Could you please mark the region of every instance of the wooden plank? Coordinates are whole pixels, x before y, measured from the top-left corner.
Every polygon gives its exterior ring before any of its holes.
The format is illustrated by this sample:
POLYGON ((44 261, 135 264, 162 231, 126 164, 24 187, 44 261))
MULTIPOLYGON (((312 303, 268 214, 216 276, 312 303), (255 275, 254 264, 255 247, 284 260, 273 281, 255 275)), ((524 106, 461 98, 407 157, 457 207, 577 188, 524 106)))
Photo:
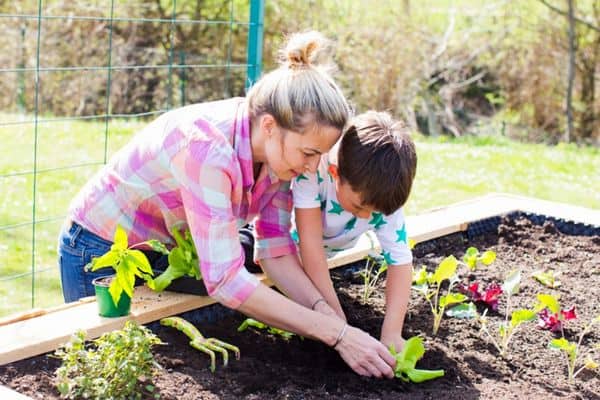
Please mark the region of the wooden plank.
MULTIPOLYGON (((88 299, 74 305, 69 304, 46 312, 39 316, 27 319, 19 317, 19 321, 0 326, 0 365, 54 350, 68 339, 78 329, 84 329, 90 338, 99 337, 102 333, 123 327, 126 320, 132 319, 140 323, 147 323, 165 317, 213 304, 214 300, 208 297, 165 292, 157 294, 145 287, 139 287, 136 291, 132 305, 132 311, 129 316, 120 318, 103 318, 98 316, 95 301, 88 299)), ((504 194, 493 194, 433 210, 425 214, 407 217, 407 229, 410 237, 419 242, 465 230, 471 222, 519 210, 538 213, 577 222, 591 223, 600 226, 600 210, 593 210, 540 200, 504 194)), ((363 259, 370 251, 379 250, 379 244, 374 235, 363 235, 355 247, 339 253, 328 261, 329 267, 333 268, 363 259)), ((262 273, 258 276, 267 284, 272 284, 262 273)))
POLYGON ((22 394, 19 393, 7 387, 0 385, 0 399, 5 400, 31 400, 31 398, 22 394))

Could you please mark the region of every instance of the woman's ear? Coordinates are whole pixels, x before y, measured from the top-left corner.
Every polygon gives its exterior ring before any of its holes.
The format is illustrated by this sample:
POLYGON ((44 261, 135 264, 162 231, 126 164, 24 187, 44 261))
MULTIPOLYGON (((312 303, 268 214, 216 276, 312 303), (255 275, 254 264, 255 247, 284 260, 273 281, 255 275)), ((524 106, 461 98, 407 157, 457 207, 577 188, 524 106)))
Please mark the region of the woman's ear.
POLYGON ((267 136, 265 137, 270 137, 272 136, 277 125, 275 120, 273 116, 269 114, 263 114, 260 118, 260 125, 261 131, 267 136))

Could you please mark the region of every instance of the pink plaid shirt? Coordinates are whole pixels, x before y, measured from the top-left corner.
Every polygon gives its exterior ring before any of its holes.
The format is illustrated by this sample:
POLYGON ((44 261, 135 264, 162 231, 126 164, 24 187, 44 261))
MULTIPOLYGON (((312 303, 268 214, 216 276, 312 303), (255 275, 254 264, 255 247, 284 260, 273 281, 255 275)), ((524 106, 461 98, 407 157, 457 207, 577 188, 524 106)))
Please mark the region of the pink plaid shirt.
POLYGON ((296 248, 289 234, 292 203, 289 182, 280 181, 264 165, 256 182, 254 181, 249 122, 246 99, 237 98, 221 101, 192 105, 165 113, 140 132, 123 148, 82 189, 70 205, 71 219, 111 242, 118 223, 128 232, 130 245, 149 239, 156 239, 168 244, 175 243, 169 232, 174 228, 190 229, 200 258, 200 267, 208 293, 226 306, 236 308, 248 298, 258 285, 258 279, 244 268, 244 255, 239 241, 238 230, 246 223, 258 217, 255 223, 257 238, 255 258, 261 259, 296 253, 296 248))

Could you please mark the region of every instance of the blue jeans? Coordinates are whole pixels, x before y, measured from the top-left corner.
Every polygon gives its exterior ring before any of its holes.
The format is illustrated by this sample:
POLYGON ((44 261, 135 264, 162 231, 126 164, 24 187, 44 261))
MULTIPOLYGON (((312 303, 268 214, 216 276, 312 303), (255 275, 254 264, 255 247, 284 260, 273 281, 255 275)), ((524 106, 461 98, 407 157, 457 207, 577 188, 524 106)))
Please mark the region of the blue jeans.
POLYGON ((110 249, 112 242, 106 240, 80 226, 79 224, 74 222, 66 224, 63 228, 59 237, 58 252, 62 286, 64 299, 66 303, 75 301, 83 297, 95 295, 94 288, 92 284, 92 280, 98 277, 114 274, 113 268, 103 268, 93 272, 87 272, 83 269, 91 260, 92 258, 101 256, 110 249))

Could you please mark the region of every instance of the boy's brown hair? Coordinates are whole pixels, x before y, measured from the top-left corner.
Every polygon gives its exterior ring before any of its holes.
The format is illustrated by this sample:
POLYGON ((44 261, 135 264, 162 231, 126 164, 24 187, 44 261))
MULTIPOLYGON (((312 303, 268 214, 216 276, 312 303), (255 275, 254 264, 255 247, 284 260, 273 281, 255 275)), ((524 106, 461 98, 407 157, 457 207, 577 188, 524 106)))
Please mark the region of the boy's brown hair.
POLYGON ((414 144, 403 122, 394 120, 387 112, 368 111, 355 117, 351 120, 342 137, 338 152, 338 173, 342 182, 348 183, 353 190, 361 195, 363 204, 368 205, 387 215, 391 214, 404 205, 408 198, 416 172, 417 158, 414 144))

